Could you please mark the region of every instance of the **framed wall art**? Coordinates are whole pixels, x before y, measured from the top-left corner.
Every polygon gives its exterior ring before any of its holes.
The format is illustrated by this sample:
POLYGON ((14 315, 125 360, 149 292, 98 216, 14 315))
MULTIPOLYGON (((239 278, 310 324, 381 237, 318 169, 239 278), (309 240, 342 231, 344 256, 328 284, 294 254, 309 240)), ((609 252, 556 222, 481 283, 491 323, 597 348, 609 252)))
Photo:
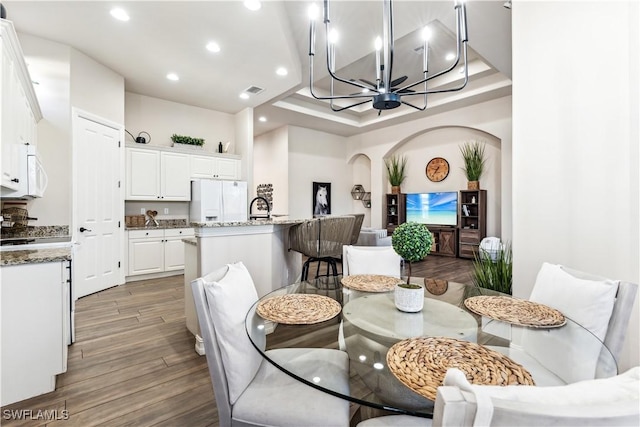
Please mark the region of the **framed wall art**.
POLYGON ((331 214, 331 183, 313 182, 312 195, 313 193, 313 218, 317 217, 324 216, 331 214))

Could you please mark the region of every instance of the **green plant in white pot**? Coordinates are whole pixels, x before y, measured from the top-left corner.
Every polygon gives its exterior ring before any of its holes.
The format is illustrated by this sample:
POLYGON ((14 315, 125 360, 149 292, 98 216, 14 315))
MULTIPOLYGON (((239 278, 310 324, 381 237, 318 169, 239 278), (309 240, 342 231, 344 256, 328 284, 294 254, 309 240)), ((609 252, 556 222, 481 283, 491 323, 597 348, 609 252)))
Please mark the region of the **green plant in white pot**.
POLYGON ((467 141, 460 148, 464 163, 463 171, 464 171, 468 181, 468 190, 478 190, 480 187, 479 180, 483 173, 486 164, 485 149, 485 143, 478 141, 467 141))
POLYGON ((392 245, 396 253, 402 257, 407 264, 408 273, 406 283, 396 285, 394 296, 396 306, 400 311, 415 312, 422 310, 424 301, 424 287, 416 284, 411 284, 411 263, 423 260, 427 255, 431 249, 433 242, 433 235, 424 224, 420 224, 415 222, 407 222, 398 226, 394 231, 392 235, 392 245))

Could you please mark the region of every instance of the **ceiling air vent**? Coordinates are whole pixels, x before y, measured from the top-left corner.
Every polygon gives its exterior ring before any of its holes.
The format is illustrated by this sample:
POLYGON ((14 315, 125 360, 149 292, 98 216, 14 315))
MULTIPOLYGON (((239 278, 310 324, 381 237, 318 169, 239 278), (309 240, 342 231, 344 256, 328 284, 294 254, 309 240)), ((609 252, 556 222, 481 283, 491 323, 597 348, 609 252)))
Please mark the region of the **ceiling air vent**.
POLYGON ((256 95, 264 91, 264 88, 262 88, 255 86, 251 86, 246 89, 245 90, 244 92, 251 94, 256 95))

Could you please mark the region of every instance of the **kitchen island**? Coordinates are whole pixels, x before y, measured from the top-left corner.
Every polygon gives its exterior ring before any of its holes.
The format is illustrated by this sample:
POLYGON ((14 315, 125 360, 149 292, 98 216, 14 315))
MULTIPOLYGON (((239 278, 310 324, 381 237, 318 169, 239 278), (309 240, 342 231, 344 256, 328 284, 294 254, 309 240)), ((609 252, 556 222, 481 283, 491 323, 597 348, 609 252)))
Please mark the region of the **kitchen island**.
POLYGON ((191 222, 190 226, 194 228, 195 242, 191 239, 185 243, 185 314, 188 329, 196 336, 196 351, 200 354, 204 354, 190 283, 194 279, 201 277, 227 264, 242 261, 252 276, 259 298, 281 287, 295 282, 300 274, 302 261, 300 252, 289 251, 288 234, 290 227, 303 222, 303 220, 292 220, 262 219, 242 222, 191 222))

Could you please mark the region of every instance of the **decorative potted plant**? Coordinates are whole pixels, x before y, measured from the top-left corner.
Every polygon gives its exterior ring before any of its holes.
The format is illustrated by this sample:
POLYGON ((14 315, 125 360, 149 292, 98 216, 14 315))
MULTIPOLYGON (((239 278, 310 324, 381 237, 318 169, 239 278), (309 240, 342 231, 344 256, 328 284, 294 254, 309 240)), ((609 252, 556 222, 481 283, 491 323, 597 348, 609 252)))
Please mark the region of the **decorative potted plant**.
POLYGON ((402 183, 406 177, 406 166, 407 160, 405 156, 394 156, 385 160, 385 165, 387 170, 389 183, 391 184, 392 188, 391 190, 392 194, 398 194, 402 192, 400 187, 402 183))
POLYGON ((479 179, 483 173, 486 161, 485 154, 485 143, 478 141, 473 141, 469 142, 465 142, 460 148, 461 153, 464 161, 464 165, 463 169, 468 181, 468 190, 477 190, 480 188, 479 179))
POLYGON ((196 138, 188 136, 174 134, 170 137, 174 144, 181 144, 185 145, 201 147, 204 145, 205 141, 203 138, 196 138))
POLYGON ((510 243, 503 243, 498 247, 489 251, 480 248, 479 253, 475 255, 473 263, 472 279, 473 283, 476 287, 489 289, 508 294, 512 294, 512 251, 510 243))
POLYGON ((392 235, 392 245, 396 253, 404 259, 408 266, 408 275, 406 283, 396 285, 394 296, 396 306, 399 310, 409 312, 416 312, 422 310, 424 301, 424 286, 410 283, 411 275, 411 263, 424 259, 431 249, 433 242, 433 236, 424 224, 412 222, 406 222, 398 226, 394 231, 392 235))

